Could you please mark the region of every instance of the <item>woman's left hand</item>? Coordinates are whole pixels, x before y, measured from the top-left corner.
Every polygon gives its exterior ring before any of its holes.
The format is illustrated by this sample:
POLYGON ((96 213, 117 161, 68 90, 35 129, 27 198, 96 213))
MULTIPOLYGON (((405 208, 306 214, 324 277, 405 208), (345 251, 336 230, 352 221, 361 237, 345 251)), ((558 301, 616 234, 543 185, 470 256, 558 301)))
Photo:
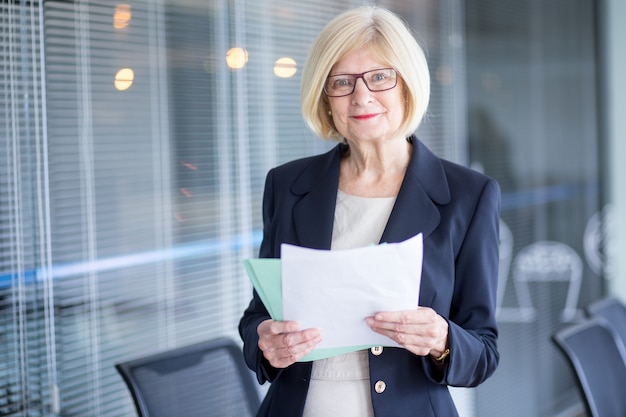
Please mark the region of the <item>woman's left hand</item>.
POLYGON ((387 312, 378 312, 373 316, 366 319, 367 323, 373 331, 388 337, 414 354, 422 356, 430 355, 436 358, 440 356, 448 346, 448 322, 429 307, 419 307, 415 310, 387 312))

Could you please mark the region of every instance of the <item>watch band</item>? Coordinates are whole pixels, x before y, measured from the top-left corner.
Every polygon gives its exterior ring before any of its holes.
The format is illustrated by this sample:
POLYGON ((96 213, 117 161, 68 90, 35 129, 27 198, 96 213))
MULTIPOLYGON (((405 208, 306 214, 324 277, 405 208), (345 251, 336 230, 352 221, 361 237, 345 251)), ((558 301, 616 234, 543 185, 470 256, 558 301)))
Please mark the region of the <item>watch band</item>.
POLYGON ((447 347, 439 357, 435 358, 435 361, 439 363, 443 363, 450 353, 450 349, 448 348, 447 347))

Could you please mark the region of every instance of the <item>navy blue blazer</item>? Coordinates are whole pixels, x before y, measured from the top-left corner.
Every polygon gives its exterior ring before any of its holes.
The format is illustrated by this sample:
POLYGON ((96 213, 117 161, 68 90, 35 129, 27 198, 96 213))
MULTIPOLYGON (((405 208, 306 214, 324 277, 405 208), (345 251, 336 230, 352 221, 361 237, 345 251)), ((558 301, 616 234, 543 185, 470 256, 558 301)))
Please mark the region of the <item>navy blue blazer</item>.
MULTIPOLYGON (((422 232, 424 237, 424 256, 419 305, 431 307, 448 321, 450 354, 444 368, 438 367, 430 357, 417 356, 404 349, 385 347, 380 355, 369 354, 371 396, 375 416, 392 416, 449 417, 458 416, 447 386, 471 387, 480 384, 494 372, 499 360, 495 314, 499 254, 498 247, 499 231, 500 190, 496 181, 476 172, 438 157, 416 138, 412 137, 412 157, 380 242, 400 242, 422 232), (373 388, 377 381, 384 381, 387 387, 381 394, 373 388)), ((287 243, 318 249, 330 249, 339 176, 340 159, 346 145, 339 145, 327 153, 290 162, 269 171, 266 180, 263 202, 264 232, 259 256, 265 258, 280 258, 280 244, 287 243)), ((257 416, 286 417, 302 416, 312 367, 312 362, 296 363, 284 369, 274 369, 264 358, 258 346, 257 326, 270 316, 256 293, 238 325, 244 343, 244 356, 249 367, 256 372, 259 383, 272 382, 257 416)))

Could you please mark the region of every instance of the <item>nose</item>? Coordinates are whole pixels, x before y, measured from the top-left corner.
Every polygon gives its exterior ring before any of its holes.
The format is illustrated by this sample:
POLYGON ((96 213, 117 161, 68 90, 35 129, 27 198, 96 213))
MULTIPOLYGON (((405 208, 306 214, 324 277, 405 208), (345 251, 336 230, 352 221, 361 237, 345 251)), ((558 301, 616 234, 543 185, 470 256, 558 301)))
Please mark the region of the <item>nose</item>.
POLYGON ((352 95, 352 102, 358 102, 363 101, 367 102, 371 101, 372 95, 371 91, 368 88, 361 76, 361 78, 356 79, 354 89, 352 95))

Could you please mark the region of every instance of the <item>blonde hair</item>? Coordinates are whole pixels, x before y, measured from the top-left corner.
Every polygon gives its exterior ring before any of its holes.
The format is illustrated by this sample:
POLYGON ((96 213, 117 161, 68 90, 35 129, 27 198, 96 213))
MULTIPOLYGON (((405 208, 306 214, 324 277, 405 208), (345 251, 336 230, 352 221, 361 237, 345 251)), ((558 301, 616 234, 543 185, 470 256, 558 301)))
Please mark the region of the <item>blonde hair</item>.
POLYGON ((328 99, 323 91, 324 83, 333 66, 346 55, 365 46, 370 47, 376 58, 387 65, 396 69, 404 86, 404 93, 406 102, 404 121, 400 127, 398 133, 408 137, 417 129, 427 109, 430 95, 430 76, 424 52, 406 25, 398 16, 386 9, 376 6, 362 6, 342 13, 330 21, 314 40, 303 68, 301 90, 301 106, 303 118, 316 135, 325 139, 343 140, 343 138, 334 126, 329 110, 328 99))

